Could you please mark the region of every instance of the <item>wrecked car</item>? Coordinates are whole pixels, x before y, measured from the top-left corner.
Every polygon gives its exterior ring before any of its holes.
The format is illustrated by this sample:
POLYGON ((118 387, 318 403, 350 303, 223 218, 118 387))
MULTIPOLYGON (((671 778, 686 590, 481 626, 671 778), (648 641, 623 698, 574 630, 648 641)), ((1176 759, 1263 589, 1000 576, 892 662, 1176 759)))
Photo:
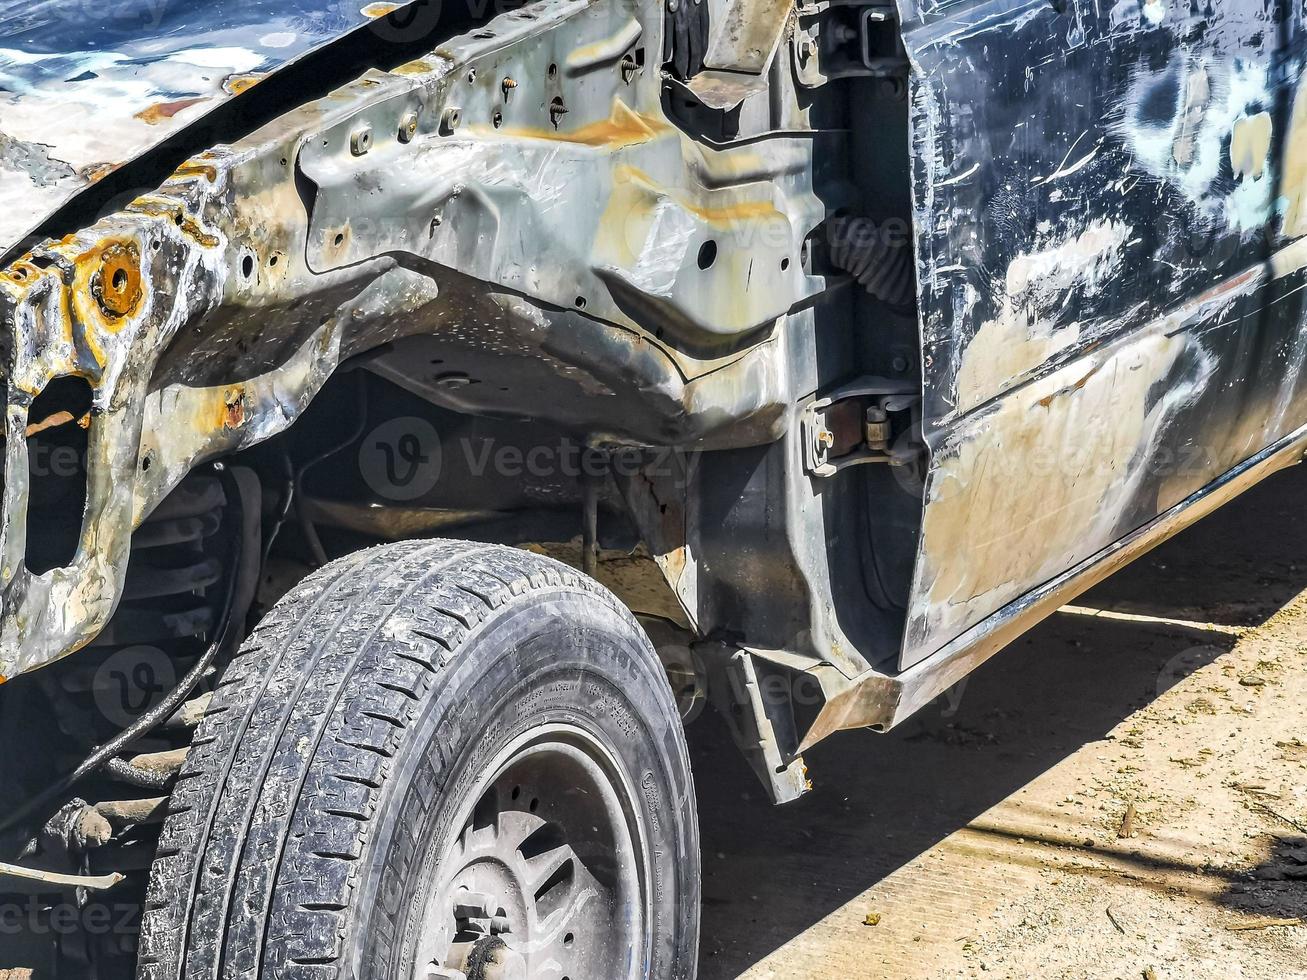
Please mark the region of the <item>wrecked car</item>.
POLYGON ((433 980, 694 977, 699 923, 698 827, 683 725, 712 704, 775 803, 811 789, 803 752, 839 730, 890 730, 1079 592, 1281 467, 1306 449, 1307 95, 1301 90, 1304 8, 1250 0, 856 0, 796 4, 749 0, 214 4, 0 3, 0 333, 6 413, 0 575, 0 902, 19 926, 0 932, 0 971, 42 977, 410 977, 433 980))

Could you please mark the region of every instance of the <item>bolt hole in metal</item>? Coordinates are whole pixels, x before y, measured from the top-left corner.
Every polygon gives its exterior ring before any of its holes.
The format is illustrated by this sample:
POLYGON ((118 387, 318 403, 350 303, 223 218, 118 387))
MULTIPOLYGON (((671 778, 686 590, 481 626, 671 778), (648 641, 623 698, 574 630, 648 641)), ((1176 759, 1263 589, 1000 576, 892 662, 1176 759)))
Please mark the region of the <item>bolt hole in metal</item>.
POLYGON ((490 980, 563 980, 570 977, 628 980, 641 976, 650 948, 648 850, 634 786, 617 762, 589 732, 562 724, 531 730, 509 745, 486 769, 469 796, 466 811, 453 825, 463 828, 446 847, 424 889, 414 980, 457 980, 474 975, 490 980))
POLYGON ((705 271, 713 265, 717 256, 717 246, 715 241, 711 240, 706 240, 700 247, 698 254, 697 262, 699 269, 705 271))
POLYGON ((241 261, 241 271, 242 275, 245 279, 249 279, 253 276, 255 265, 254 257, 249 254, 245 254, 241 261))

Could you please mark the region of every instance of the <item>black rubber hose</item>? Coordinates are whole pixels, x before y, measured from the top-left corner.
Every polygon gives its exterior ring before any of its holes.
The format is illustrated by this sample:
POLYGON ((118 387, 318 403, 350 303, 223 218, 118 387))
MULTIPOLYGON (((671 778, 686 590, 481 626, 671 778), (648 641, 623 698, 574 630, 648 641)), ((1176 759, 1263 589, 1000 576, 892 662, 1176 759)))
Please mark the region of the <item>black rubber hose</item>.
POLYGON ((0 819, 0 834, 11 829, 32 813, 65 793, 82 779, 100 769, 132 743, 171 717, 188 698, 227 643, 230 632, 233 603, 240 586, 238 579, 243 541, 239 530, 241 526, 241 498, 234 480, 222 464, 214 464, 227 493, 229 503, 235 510, 237 532, 234 536, 222 612, 215 637, 201 656, 167 696, 117 735, 93 751, 77 768, 31 798, 27 802, 0 819))

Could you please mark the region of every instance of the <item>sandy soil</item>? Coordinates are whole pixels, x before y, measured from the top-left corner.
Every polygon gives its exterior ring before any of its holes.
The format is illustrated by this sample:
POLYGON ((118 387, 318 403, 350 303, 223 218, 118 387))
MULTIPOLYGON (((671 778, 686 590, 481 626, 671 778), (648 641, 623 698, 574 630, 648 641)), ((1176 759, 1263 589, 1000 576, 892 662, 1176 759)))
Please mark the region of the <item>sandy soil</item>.
POLYGON ((817 791, 785 808, 770 808, 714 717, 705 717, 690 730, 703 823, 705 902, 700 977, 793 978, 1043 977, 1072 978, 1307 978, 1307 523, 1302 516, 1307 468, 1276 477, 1077 601, 1082 612, 1061 612, 976 673, 956 703, 939 702, 891 734, 845 733, 820 746, 807 757, 817 791))

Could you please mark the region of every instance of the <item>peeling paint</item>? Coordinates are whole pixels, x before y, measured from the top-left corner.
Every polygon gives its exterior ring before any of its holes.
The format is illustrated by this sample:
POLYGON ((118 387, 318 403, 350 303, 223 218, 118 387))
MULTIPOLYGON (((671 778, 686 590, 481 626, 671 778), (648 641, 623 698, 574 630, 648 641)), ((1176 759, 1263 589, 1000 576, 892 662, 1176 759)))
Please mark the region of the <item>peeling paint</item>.
POLYGON ((1062 323, 1063 312, 1074 294, 1089 295, 1102 288, 1106 280, 1120 269, 1130 229, 1119 221, 1097 221, 1076 236, 1014 259, 1007 269, 998 317, 983 324, 966 348, 956 383, 956 403, 959 414, 968 412, 1021 381, 1034 370, 1075 345, 1082 338, 1079 322, 1062 323))

